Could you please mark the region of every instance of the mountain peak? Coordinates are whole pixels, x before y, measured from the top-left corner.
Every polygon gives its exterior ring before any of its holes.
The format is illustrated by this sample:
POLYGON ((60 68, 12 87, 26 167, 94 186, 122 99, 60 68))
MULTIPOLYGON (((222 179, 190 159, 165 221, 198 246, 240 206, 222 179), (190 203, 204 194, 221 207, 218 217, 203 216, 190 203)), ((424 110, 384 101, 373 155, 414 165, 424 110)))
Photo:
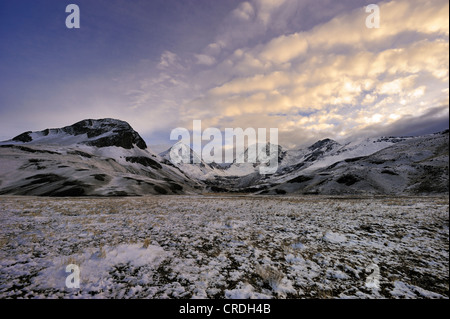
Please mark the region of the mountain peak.
POLYGON ((66 127, 53 129, 46 129, 42 131, 35 132, 27 131, 13 138, 12 141, 26 143, 45 143, 58 144, 63 142, 67 143, 67 136, 78 137, 77 139, 73 139, 74 144, 83 144, 91 146, 102 147, 115 146, 130 149, 135 145, 141 149, 148 148, 145 142, 140 136, 127 122, 110 118, 102 119, 86 119, 66 127), (86 133, 86 138, 81 137, 86 133))
POLYGON ((309 147, 307 148, 310 150, 322 149, 322 148, 326 147, 327 149, 341 144, 331 139, 327 138, 318 141, 309 147))
POLYGON ((199 163, 201 167, 202 166, 206 165, 205 164, 200 155, 195 152, 189 145, 181 141, 178 141, 168 149, 165 151, 159 154, 161 156, 172 162, 172 160, 171 156, 174 156, 176 158, 175 162, 181 163, 188 164, 182 160, 187 160, 187 157, 183 158, 189 154, 189 162, 190 164, 195 163, 199 163), (179 154, 180 150, 181 150, 184 155, 179 154))

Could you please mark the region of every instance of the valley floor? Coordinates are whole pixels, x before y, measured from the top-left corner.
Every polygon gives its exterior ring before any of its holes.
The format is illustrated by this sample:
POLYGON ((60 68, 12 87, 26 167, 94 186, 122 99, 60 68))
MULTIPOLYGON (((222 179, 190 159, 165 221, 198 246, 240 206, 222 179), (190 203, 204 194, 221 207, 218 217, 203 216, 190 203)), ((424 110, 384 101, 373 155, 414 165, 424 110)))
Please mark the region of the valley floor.
POLYGON ((123 198, 48 198, 0 196, 0 298, 449 298, 449 197, 356 197, 310 196, 299 197, 228 196, 211 194, 207 196, 162 196, 123 198), (80 289, 66 287, 66 267, 71 263, 80 268, 80 289))

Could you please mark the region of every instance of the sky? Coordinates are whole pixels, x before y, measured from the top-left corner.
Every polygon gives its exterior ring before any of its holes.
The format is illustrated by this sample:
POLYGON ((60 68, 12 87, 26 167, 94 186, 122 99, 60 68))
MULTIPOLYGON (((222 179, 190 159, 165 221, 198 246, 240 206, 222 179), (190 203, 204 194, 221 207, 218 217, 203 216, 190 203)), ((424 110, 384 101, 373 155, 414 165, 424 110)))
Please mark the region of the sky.
POLYGON ((330 138, 340 141, 368 136, 419 135, 448 129, 449 113, 449 4, 447 0, 401 0, 380 2, 357 0, 127 0, 1 0, 0 8, 0 140, 9 139, 25 131, 34 131, 70 125, 83 119, 115 118, 127 121, 150 144, 169 144, 170 132, 177 127, 192 129, 193 120, 202 120, 202 128, 278 128, 280 144, 288 148, 307 146, 322 138, 330 138), (78 5, 80 12, 80 28, 67 28, 65 22, 68 15, 65 9, 71 3, 78 5), (365 21, 370 14, 364 9, 370 4, 378 4, 380 16, 379 28, 368 28, 365 21))

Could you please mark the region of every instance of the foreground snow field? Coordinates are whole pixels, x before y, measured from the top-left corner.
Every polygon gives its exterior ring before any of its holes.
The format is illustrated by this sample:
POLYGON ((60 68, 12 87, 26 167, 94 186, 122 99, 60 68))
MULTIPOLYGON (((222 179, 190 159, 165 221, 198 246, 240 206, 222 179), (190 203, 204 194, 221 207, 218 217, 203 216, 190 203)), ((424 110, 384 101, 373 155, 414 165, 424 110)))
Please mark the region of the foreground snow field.
POLYGON ((212 196, 160 196, 132 198, 72 198, 0 197, 0 298, 449 298, 449 197, 342 197, 320 196, 291 197, 239 196, 212 196), (80 270, 80 288, 67 288, 65 284, 68 264, 78 265, 80 270))

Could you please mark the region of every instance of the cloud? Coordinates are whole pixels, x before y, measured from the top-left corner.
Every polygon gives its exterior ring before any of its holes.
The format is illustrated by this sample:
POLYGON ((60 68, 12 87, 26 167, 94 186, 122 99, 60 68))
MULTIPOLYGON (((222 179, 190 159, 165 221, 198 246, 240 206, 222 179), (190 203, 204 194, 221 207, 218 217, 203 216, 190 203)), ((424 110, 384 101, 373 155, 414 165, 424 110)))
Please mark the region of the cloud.
MULTIPOLYGON (((381 29, 366 29, 365 24, 366 14, 363 7, 342 14, 309 30, 276 36, 262 43, 236 49, 216 64, 213 68, 202 75, 211 80, 208 88, 202 96, 189 102, 188 114, 200 114, 219 126, 223 119, 233 118, 234 125, 243 124, 242 118, 247 118, 249 126, 269 124, 284 130, 283 137, 292 138, 298 135, 287 132, 298 130, 315 135, 339 137, 372 131, 366 128, 378 128, 372 132, 379 135, 389 125, 398 123, 414 114, 418 117, 441 104, 444 96, 442 90, 448 87, 448 3, 443 0, 425 4, 419 1, 380 2, 381 20, 381 29), (269 117, 268 113, 282 113, 286 116, 269 117), (313 112, 305 117, 301 113, 313 112)), ((265 20, 283 7, 281 2, 262 1, 252 3, 256 16, 261 15, 264 6, 267 14, 265 20)), ((291 140, 285 144, 296 144, 291 140)), ((418 125, 421 121, 411 122, 418 125)))
POLYGON ((380 83, 375 91, 375 93, 380 94, 393 95, 412 89, 414 86, 415 80, 416 80, 418 76, 416 75, 412 75, 402 78, 398 78, 394 80, 388 82, 384 82, 380 83))
POLYGON ((257 56, 261 59, 272 62, 277 64, 289 62, 291 60, 301 55, 306 53, 308 49, 308 43, 302 33, 296 33, 291 35, 278 37, 272 40, 264 46, 257 56))
POLYGON ((274 32, 279 35, 283 34, 287 23, 297 11, 296 7, 312 2, 312 0, 303 1, 291 0, 249 0, 238 5, 225 20, 212 44, 219 44, 221 54, 224 49, 227 53, 232 52, 238 48, 248 45, 251 43, 256 43, 266 38, 268 32, 274 32))
POLYGON ((430 111, 448 103, 448 49, 448 2, 439 0, 425 3, 420 0, 380 2, 381 24, 380 29, 368 29, 365 25, 366 13, 363 6, 347 5, 334 1, 292 1, 249 0, 240 4, 226 17, 215 38, 197 52, 181 52, 163 51, 158 61, 139 67, 126 87, 125 94, 129 108, 151 119, 145 127, 143 119, 138 119, 138 127, 143 127, 145 133, 180 126, 190 128, 193 119, 200 119, 205 127, 279 128, 279 143, 291 147, 297 147, 325 137, 341 139, 351 136, 370 135, 384 135, 388 132, 398 133, 421 130, 410 127, 423 125, 428 132, 434 124, 441 127, 443 122, 430 111), (300 16, 320 23, 305 25, 298 21, 300 16))
POLYGON ((175 53, 168 51, 164 51, 161 55, 159 65, 158 63, 158 67, 159 69, 178 68, 182 68, 179 57, 175 53))
POLYGON ((221 95, 228 94, 239 94, 250 93, 256 91, 271 91, 283 85, 284 84, 288 84, 290 81, 289 77, 283 72, 277 71, 267 75, 262 74, 258 74, 251 77, 243 78, 237 78, 219 87, 217 87, 211 90, 211 94, 221 95))
POLYGON ((378 132, 382 131, 385 136, 415 136, 435 133, 449 128, 449 105, 447 104, 428 109, 424 114, 416 114, 412 113, 402 117, 395 121, 391 121, 389 124, 385 125, 378 123, 364 127, 360 132, 363 135, 371 136, 379 134, 378 132))
POLYGON ((210 66, 216 63, 216 59, 214 57, 204 54, 195 54, 197 61, 196 63, 199 64, 203 65, 210 66))
POLYGON ((243 20, 248 21, 252 19, 254 17, 255 11, 252 5, 248 2, 242 2, 234 11, 233 9, 232 15, 237 18, 243 20))
POLYGON ((257 16, 260 21, 265 25, 268 25, 271 21, 271 17, 272 17, 275 10, 282 6, 285 1, 286 0, 256 0, 255 3, 258 9, 258 13, 257 16))

